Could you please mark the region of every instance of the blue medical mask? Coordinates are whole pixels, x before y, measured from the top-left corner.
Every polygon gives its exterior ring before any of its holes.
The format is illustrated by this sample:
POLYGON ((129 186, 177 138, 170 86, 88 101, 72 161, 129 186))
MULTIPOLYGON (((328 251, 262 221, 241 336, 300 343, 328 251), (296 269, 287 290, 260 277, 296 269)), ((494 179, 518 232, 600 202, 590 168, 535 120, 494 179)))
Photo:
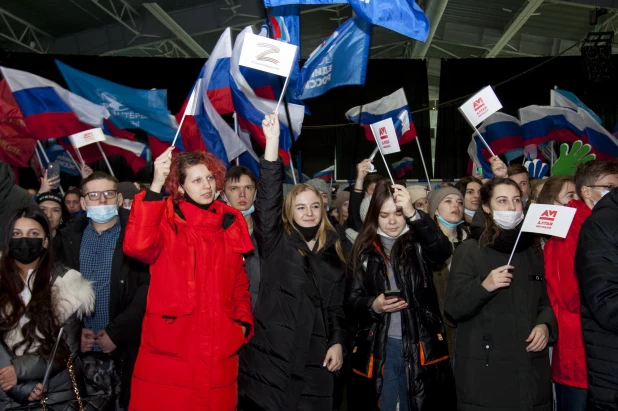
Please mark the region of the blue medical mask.
POLYGON ((460 225, 464 223, 464 220, 460 220, 459 222, 455 223, 451 223, 447 221, 440 216, 438 214, 437 218, 439 222, 447 228, 450 229, 454 229, 458 227, 460 225))
MULTIPOLYGON (((605 190, 593 188, 593 190, 599 191, 601 194, 601 198, 602 198, 610 192, 607 190, 605 190)), ((595 207, 598 202, 599 201, 593 201, 593 204, 595 207)))
POLYGON ((476 212, 477 211, 475 211, 465 208, 464 211, 465 215, 466 215, 470 217, 474 217, 474 216, 476 212))
POLYGON ((87 217, 96 223, 101 224, 105 224, 111 221, 114 217, 118 216, 118 207, 115 203, 111 205, 105 205, 87 206, 87 217))
POLYGON ((252 214, 255 210, 255 208, 253 204, 252 205, 248 210, 242 211, 243 216, 245 216, 245 217, 252 214))

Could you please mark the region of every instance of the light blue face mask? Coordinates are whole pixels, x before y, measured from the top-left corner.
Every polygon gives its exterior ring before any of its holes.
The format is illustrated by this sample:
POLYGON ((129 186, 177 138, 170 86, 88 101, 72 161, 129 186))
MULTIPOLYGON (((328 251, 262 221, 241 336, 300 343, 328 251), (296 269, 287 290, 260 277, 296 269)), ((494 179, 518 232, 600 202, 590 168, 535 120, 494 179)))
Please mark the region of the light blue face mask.
POLYGON ((115 204, 111 205, 104 205, 88 206, 87 211, 87 217, 96 223, 101 224, 105 224, 111 221, 114 217, 118 216, 118 206, 115 204))
POLYGON ((252 205, 248 210, 242 211, 243 216, 245 216, 245 217, 252 214, 255 210, 255 208, 253 204, 252 205))
MULTIPOLYGON (((601 193, 601 198, 602 198, 610 192, 607 190, 601 190, 594 188, 592 189, 598 191, 601 193)), ((599 201, 593 201, 593 204, 595 207, 598 202, 599 201)))
POLYGON ((465 208, 464 211, 465 215, 466 215, 470 217, 474 217, 474 216, 476 212, 477 211, 475 211, 465 208))
POLYGON ((450 229, 454 229, 458 227, 460 225, 464 223, 464 220, 460 220, 459 222, 455 223, 451 223, 447 221, 440 216, 438 214, 437 218, 439 222, 447 228, 450 229))

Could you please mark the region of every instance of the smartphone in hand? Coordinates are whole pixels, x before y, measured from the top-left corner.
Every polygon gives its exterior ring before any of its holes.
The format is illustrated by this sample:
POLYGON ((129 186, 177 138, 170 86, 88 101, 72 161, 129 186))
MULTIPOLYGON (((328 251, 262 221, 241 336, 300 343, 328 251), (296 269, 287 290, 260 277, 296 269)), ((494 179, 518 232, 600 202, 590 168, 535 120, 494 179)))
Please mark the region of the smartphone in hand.
POLYGON ((391 300, 403 301, 402 296, 401 290, 388 290, 384 292, 385 300, 389 301, 390 302, 394 302, 391 300))
MULTIPOLYGON (((57 161, 53 161, 48 167, 47 172, 47 179, 50 180, 55 177, 59 177, 60 175, 60 165, 57 161)), ((59 183, 58 181, 58 183, 49 186, 54 189, 58 187, 59 183)))

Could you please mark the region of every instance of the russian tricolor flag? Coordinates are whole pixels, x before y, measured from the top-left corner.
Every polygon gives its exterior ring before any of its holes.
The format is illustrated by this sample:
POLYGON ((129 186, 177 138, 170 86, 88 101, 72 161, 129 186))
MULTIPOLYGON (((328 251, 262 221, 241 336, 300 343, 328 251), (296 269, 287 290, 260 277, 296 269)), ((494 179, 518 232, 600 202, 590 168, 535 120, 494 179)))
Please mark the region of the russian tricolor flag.
MULTIPOLYGON (((251 25, 239 33, 235 41, 230 67, 230 83, 233 101, 240 128, 246 131, 264 148, 266 141, 262 128, 262 122, 266 114, 273 113, 277 105, 277 101, 262 98, 258 97, 246 80, 240 70, 239 61, 245 35, 253 32, 251 25)), ((289 151, 294 140, 300 135, 304 116, 304 106, 288 103, 287 107, 292 124, 288 123, 286 112, 282 107, 279 111, 279 118, 281 130, 279 153, 285 165, 290 164, 289 151)))
POLYGON ((539 145, 546 141, 561 141, 571 143, 580 140, 584 143, 592 146, 594 152, 599 160, 610 160, 618 158, 618 139, 610 133, 600 124, 594 118, 588 111, 580 107, 576 109, 561 107, 538 106, 532 105, 518 110, 524 134, 526 145, 531 144, 539 145))
POLYGON ((413 158, 409 157, 404 157, 399 161, 392 164, 393 168, 398 179, 404 178, 406 174, 414 169, 414 162, 413 158))
MULTIPOLYGON (((521 150, 523 154, 524 143, 523 132, 520 122, 516 117, 500 112, 496 112, 486 119, 481 125, 478 130, 496 155, 503 154, 515 150, 521 150)), ((488 178, 493 178, 489 161, 492 155, 475 132, 469 147, 468 152, 475 165, 483 169, 483 177, 488 178)))
POLYGON ((69 135, 78 133, 94 127, 102 127, 104 119, 110 118, 110 113, 106 108, 91 102, 61 87, 57 84, 44 78, 22 71, 0 66, 0 70, 13 94, 23 114, 27 127, 35 138, 40 139, 60 138, 69 135))
POLYGON ((367 140, 374 141, 374 137, 370 127, 374 123, 384 120, 388 118, 392 118, 394 123, 400 145, 413 141, 417 136, 412 118, 403 87, 392 94, 374 102, 361 106, 355 107, 346 112, 346 117, 351 121, 365 128, 367 140))
POLYGON ((315 174, 314 174, 313 178, 321 179, 327 181, 333 181, 334 179, 334 165, 333 165, 315 174))

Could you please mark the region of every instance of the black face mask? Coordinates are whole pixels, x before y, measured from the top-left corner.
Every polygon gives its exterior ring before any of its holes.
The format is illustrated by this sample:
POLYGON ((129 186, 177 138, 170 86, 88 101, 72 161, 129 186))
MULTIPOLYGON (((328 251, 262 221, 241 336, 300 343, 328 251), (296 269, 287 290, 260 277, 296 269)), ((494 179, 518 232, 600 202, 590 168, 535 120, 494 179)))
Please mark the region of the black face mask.
POLYGON ((20 238, 14 238, 9 241, 9 253, 14 259, 23 264, 30 264, 42 255, 46 250, 43 244, 43 238, 29 238, 24 237, 20 238))
POLYGON ((320 223, 313 227, 303 227, 294 222, 294 226, 301 234, 306 242, 308 242, 314 239, 317 234, 318 231, 320 226, 320 223))

